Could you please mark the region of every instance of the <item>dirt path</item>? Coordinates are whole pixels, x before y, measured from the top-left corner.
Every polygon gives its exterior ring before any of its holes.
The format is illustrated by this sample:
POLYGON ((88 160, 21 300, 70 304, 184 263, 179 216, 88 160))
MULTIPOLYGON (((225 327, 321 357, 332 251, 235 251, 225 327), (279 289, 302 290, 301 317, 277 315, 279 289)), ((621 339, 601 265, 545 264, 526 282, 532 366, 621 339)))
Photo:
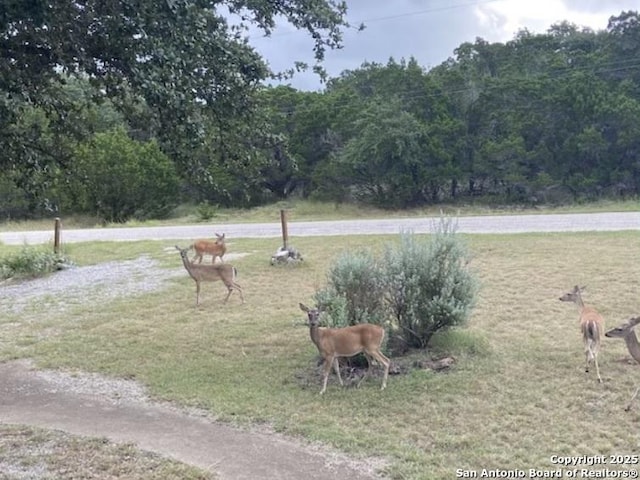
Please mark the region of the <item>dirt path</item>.
MULTIPOLYGON (((278 434, 244 431, 212 421, 205 417, 183 412, 168 405, 154 404, 127 394, 124 399, 119 396, 120 385, 114 384, 109 393, 104 388, 95 388, 96 376, 86 378, 70 376, 62 381, 59 373, 36 371, 26 360, 0 364, 0 423, 21 424, 60 430, 79 435, 105 437, 112 441, 134 443, 139 447, 216 473, 221 479, 246 480, 266 479, 299 480, 347 478, 351 480, 374 479, 373 466, 363 462, 353 462, 343 456, 307 446, 278 434), (77 388, 83 382, 85 388, 77 388)), ((124 392, 132 386, 125 386, 124 392)))

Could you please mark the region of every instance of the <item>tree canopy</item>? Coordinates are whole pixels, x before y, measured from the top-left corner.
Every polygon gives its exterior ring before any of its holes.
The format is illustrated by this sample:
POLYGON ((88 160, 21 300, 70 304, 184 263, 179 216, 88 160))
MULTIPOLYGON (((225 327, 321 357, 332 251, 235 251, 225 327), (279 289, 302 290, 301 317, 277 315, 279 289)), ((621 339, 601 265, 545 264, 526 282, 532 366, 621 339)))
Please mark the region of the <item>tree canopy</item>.
MULTIPOLYGON (((132 143, 119 136, 117 144, 134 151, 152 142, 172 164, 181 188, 167 188, 166 207, 182 200, 246 207, 295 195, 340 201, 352 199, 395 209, 443 202, 544 203, 640 194, 640 18, 638 12, 630 11, 611 18, 606 29, 598 32, 565 22, 554 24, 543 35, 521 30, 507 43, 490 43, 480 38, 460 45, 448 60, 428 71, 413 58, 361 65, 329 80, 323 92, 300 92, 288 86, 265 86, 265 79, 279 77, 250 46, 247 36, 249 26, 270 33, 281 20, 307 31, 315 42, 316 61, 321 62, 326 49, 340 47, 347 5, 334 0, 168 0, 147 3, 141 0, 33 2, 7 1, 0 8, 0 121, 0 191, 2 216, 40 215, 49 210, 62 211, 93 210, 103 199, 80 201, 73 187, 87 173, 92 157, 108 163, 109 156, 87 154, 86 145, 103 146, 111 131, 125 132, 132 143)), ((151 161, 139 163, 142 175, 155 176, 151 161)), ((108 215, 124 220, 116 211, 108 215)))

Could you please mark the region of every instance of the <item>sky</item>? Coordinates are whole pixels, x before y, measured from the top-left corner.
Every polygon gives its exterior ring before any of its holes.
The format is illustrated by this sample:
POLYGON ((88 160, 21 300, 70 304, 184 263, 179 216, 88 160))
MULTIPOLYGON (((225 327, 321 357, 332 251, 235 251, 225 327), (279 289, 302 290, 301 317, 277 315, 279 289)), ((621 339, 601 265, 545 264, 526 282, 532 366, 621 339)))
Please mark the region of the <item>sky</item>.
MULTIPOLYGON (((582 27, 589 27, 596 31, 605 29, 610 16, 617 16, 623 11, 640 9, 639 0, 346 0, 348 7, 347 19, 354 26, 364 23, 367 27, 362 31, 351 28, 344 32, 342 49, 326 52, 324 66, 330 77, 337 77, 345 70, 358 69, 365 61, 386 64, 391 57, 398 61, 415 57, 420 65, 428 70, 455 56, 454 50, 464 42, 474 42, 478 37, 492 43, 512 40, 517 32, 525 28, 532 33, 545 33, 550 26, 565 20, 582 27)), ((313 64, 313 42, 308 34, 296 30, 288 25, 282 25, 268 38, 255 33, 250 36, 250 42, 276 72, 291 68, 296 60, 313 64)), ((316 74, 307 71, 285 82, 300 90, 322 90, 323 86, 316 74)))

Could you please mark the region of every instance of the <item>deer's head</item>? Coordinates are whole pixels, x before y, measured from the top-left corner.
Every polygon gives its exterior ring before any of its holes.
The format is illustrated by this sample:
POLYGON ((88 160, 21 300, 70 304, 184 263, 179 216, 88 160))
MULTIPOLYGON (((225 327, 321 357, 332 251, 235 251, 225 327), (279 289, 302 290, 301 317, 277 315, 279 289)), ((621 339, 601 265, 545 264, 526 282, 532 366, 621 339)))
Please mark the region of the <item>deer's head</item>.
POLYGON ((624 323, 606 332, 604 336, 611 338, 620 337, 624 338, 631 333, 636 325, 640 324, 640 317, 633 317, 628 320, 624 323))

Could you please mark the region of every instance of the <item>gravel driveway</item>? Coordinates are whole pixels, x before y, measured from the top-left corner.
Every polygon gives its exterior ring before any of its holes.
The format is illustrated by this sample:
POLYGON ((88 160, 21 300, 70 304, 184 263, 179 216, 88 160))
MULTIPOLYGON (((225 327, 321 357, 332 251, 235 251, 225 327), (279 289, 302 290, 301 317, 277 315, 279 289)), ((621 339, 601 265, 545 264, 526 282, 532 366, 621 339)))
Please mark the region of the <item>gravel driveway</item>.
MULTIPOLYGON (((487 233, 566 232, 597 231, 640 230, 640 212, 613 212, 608 213, 536 215, 473 216, 456 218, 457 231, 461 233, 487 233)), ((68 243, 94 241, 173 240, 190 239, 198 237, 212 237, 214 231, 224 232, 228 237, 239 238, 272 238, 281 236, 281 227, 279 223, 266 223, 226 224, 217 223, 182 226, 121 228, 107 228, 62 230, 62 241, 68 243)), ((439 217, 421 217, 372 220, 354 220, 303 222, 289 222, 288 231, 290 236, 324 236, 370 234, 396 234, 403 230, 411 230, 417 233, 428 233, 434 231, 439 221, 439 217)), ((7 244, 36 244, 52 242, 53 228, 48 231, 14 232, 0 232, 0 242, 7 244)))

